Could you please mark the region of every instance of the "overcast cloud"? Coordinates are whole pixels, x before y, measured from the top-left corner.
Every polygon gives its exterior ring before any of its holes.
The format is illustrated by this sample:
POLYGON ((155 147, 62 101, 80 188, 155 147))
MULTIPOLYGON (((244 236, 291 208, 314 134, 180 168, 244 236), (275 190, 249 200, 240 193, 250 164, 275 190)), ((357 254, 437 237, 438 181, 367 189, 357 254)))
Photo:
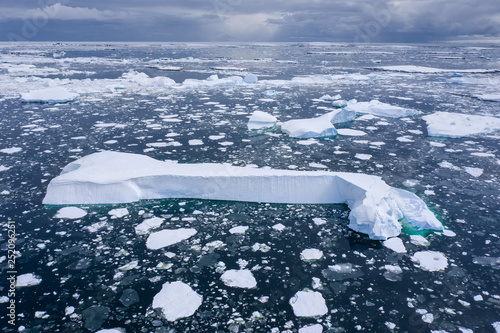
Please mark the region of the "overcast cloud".
POLYGON ((499 0, 436 0, 393 1, 389 0, 364 0, 348 1, 326 0, 141 0, 100 1, 94 0, 38 0, 0 0, 0 40, 65 41, 279 41, 291 42, 312 41, 339 42, 420 42, 462 39, 481 39, 487 37, 500 37, 500 9, 499 0))

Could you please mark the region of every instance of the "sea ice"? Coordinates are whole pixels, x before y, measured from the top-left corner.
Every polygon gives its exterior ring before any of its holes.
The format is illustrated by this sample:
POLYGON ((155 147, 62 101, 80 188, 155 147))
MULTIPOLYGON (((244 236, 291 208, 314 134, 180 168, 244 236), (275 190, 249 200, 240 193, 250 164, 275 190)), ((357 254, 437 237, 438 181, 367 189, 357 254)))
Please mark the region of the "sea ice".
POLYGON ((320 324, 315 324, 311 325, 305 326, 298 330, 299 333, 322 333, 323 331, 323 326, 320 324))
POLYGON ((484 170, 480 168, 468 167, 463 167, 463 168, 466 172, 474 177, 479 177, 483 174, 484 170))
POLYGON ((25 93, 21 93, 21 101, 29 103, 31 102, 46 103, 62 103, 74 101, 79 95, 79 94, 71 92, 67 89, 63 87, 51 87, 45 89, 35 90, 25 93))
POLYGON ((281 124, 281 129, 291 137, 304 139, 309 138, 313 138, 333 136, 337 135, 337 131, 333 124, 351 121, 354 120, 356 114, 354 111, 346 109, 338 109, 340 110, 333 111, 321 116, 315 118, 297 119, 287 121, 281 124))
POLYGON ((407 65, 401 65, 397 66, 392 66, 374 67, 369 69, 379 70, 400 72, 413 73, 429 74, 444 73, 493 73, 497 71, 493 69, 446 69, 427 67, 423 66, 407 65))
POLYGON ((448 262, 446 258, 443 253, 435 251, 421 251, 415 253, 411 258, 418 266, 424 270, 431 271, 442 271, 448 266, 448 262))
POLYGON ((242 269, 240 270, 228 270, 222 274, 221 279, 226 286, 240 288, 249 289, 256 288, 257 282, 254 277, 251 271, 247 269, 242 269))
POLYGON ((22 148, 18 147, 13 147, 9 148, 4 148, 0 150, 1 153, 10 154, 12 154, 17 153, 22 151, 22 148))
POLYGON ((247 226, 237 226, 232 228, 228 231, 232 234, 243 234, 250 228, 247 226))
POLYGON ((485 94, 475 95, 474 97, 478 98, 478 99, 487 101, 500 102, 500 94, 498 93, 496 94, 485 94))
POLYGON ((300 254, 301 261, 302 260, 307 261, 314 260, 318 260, 322 258, 323 257, 323 253, 321 250, 315 249, 304 249, 300 254))
POLYGON ((323 171, 310 171, 276 170, 268 168, 237 167, 224 164, 183 164, 170 161, 159 161, 143 155, 104 151, 92 154, 70 163, 63 170, 61 174, 50 182, 43 203, 59 205, 81 204, 126 203, 146 199, 173 198, 194 198, 214 200, 301 204, 321 204, 346 203, 351 210, 349 217, 350 223, 349 227, 358 232, 367 234, 370 238, 382 240, 400 235, 401 229, 400 219, 404 217, 414 226, 420 229, 443 230, 443 226, 420 198, 409 192, 390 187, 380 177, 356 173, 347 173, 323 171))
POLYGON ((37 285, 41 283, 42 279, 38 277, 32 273, 26 273, 28 274, 24 274, 17 276, 16 288, 17 287, 26 287, 33 286, 37 285))
POLYGON ((414 110, 391 105, 386 103, 383 103, 377 100, 373 100, 369 102, 357 102, 356 99, 348 102, 347 108, 354 111, 358 113, 365 113, 378 116, 384 117, 397 118, 411 116, 421 112, 414 110))
POLYGON ((97 333, 125 333, 125 329, 121 328, 113 328, 111 329, 103 329, 96 332, 97 333))
POLYGON ((495 330, 497 332, 495 333, 500 333, 500 321, 496 321, 498 322, 495 322, 491 324, 495 330))
POLYGON ((143 235, 147 234, 152 230, 157 228, 161 226, 161 225, 164 221, 164 219, 156 217, 146 219, 141 223, 135 227, 135 233, 139 235, 143 235))
POLYGON ((325 315, 328 311, 325 301, 321 293, 314 291, 309 290, 307 291, 299 291, 291 298, 289 302, 293 309, 294 314, 298 317, 317 317, 325 315))
POLYGON ((64 207, 59 210, 58 211, 54 218, 67 219, 78 219, 83 217, 87 215, 86 211, 80 208, 76 207, 64 207))
POLYGON ((247 125, 249 130, 255 130, 269 128, 276 126, 277 118, 265 112, 259 111, 254 111, 249 120, 248 125, 247 125))
POLYGON ((254 84, 258 82, 258 77, 256 75, 252 74, 248 74, 244 77, 243 82, 250 84, 254 84))
POLYGON ((383 241, 383 246, 384 246, 392 250, 397 253, 405 253, 407 252, 402 240, 401 239, 397 237, 393 237, 383 241))
POLYGON ((188 285, 179 281, 168 283, 164 283, 160 292, 154 296, 152 305, 153 309, 160 308, 165 319, 172 322, 182 318, 192 316, 201 305, 202 303, 203 297, 198 294, 188 285))
POLYGON ((181 228, 179 229, 173 229, 163 230, 150 234, 146 242, 146 245, 148 249, 156 250, 178 243, 191 237, 197 233, 196 229, 188 228, 181 228))
POLYGON ((116 208, 118 209, 113 209, 108 212, 109 216, 110 214, 112 218, 120 218, 125 216, 129 214, 129 212, 127 208, 116 208))
POLYGON ((491 116, 471 115, 457 113, 443 112, 437 112, 423 117, 427 124, 427 129, 429 136, 444 137, 456 138, 491 133, 500 130, 500 118, 491 116))
POLYGON ((337 129, 338 133, 339 134, 345 136, 363 136, 367 134, 368 133, 359 130, 347 129, 337 129))

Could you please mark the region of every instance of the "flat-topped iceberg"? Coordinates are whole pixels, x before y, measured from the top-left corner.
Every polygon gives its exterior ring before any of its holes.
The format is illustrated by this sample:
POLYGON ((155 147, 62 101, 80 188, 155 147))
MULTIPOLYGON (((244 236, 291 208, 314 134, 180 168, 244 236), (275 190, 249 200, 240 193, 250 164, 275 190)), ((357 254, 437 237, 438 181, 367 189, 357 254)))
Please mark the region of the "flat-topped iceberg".
POLYGON ((457 113, 443 112, 438 112, 421 117, 426 121, 428 134, 430 136, 456 138, 491 133, 500 130, 500 118, 491 116, 471 115, 457 113))
POLYGON ((411 109, 401 108, 403 107, 396 106, 381 102, 377 100, 373 100, 369 102, 358 102, 355 100, 350 100, 348 104, 347 108, 354 111, 358 113, 365 113, 385 117, 397 118, 411 116, 419 113, 419 111, 411 109))
POLYGON ((296 119, 285 122, 281 124, 281 130, 291 137, 303 139, 334 136, 337 135, 337 131, 333 124, 341 123, 351 121, 355 119, 356 113, 355 111, 348 109, 339 109, 318 117, 303 119, 296 119))
POLYGON ((265 112, 259 111, 254 111, 251 116, 247 125, 249 130, 256 130, 260 129, 271 128, 275 126, 277 121, 277 118, 272 115, 265 112))
POLYGON ((50 182, 43 203, 51 205, 98 204, 129 203, 145 199, 176 198, 190 198, 235 201, 301 204, 322 204, 345 203, 351 210, 349 217, 351 230, 367 234, 370 238, 383 240, 399 235, 401 231, 400 219, 404 218, 415 227, 421 229, 443 230, 443 226, 435 217, 422 200, 410 192, 390 187, 380 177, 363 174, 322 171, 300 171, 245 167, 237 167, 225 164, 204 163, 200 164, 178 164, 172 161, 159 161, 144 155, 105 151, 92 154, 70 163, 63 169, 62 173, 50 182))
POLYGON ((79 95, 79 94, 71 92, 67 89, 63 87, 53 87, 49 88, 43 89, 29 91, 29 92, 21 94, 21 101, 28 103, 62 103, 74 101, 79 95))

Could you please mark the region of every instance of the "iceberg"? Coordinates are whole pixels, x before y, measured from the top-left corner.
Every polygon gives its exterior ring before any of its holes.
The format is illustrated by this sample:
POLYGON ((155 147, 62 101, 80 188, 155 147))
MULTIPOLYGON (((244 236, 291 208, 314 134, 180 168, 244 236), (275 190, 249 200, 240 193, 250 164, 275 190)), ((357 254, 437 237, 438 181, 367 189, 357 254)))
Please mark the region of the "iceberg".
POLYGON ((80 95, 72 92, 63 87, 52 87, 44 89, 37 90, 33 90, 26 93, 21 93, 21 101, 28 103, 47 103, 51 104, 60 103, 64 103, 73 101, 80 95))
POLYGON ((249 120, 248 125, 247 125, 249 130, 255 130, 269 128, 276 126, 277 118, 265 112, 259 111, 254 111, 249 120))
POLYGON ((377 100, 373 100, 369 102, 358 102, 355 100, 350 100, 348 104, 347 108, 354 111, 358 113, 365 113, 383 117, 397 118, 411 116, 420 113, 419 111, 400 107, 381 102, 377 100))
POLYGON ((426 121, 428 134, 429 136, 454 138, 471 136, 490 133, 500 130, 500 118, 491 116, 471 115, 447 112, 438 112, 421 117, 426 121))
POLYGON ((338 134, 337 130, 333 124, 346 122, 354 120, 356 115, 355 111, 348 109, 339 109, 318 117, 303 119, 296 119, 285 122, 281 124, 281 130, 291 137, 303 139, 334 136, 338 134))
MULTIPOLYGON (((89 155, 72 162, 62 169, 61 174, 50 181, 43 203, 47 205, 103 204, 129 203, 145 199, 178 198, 190 198, 214 200, 299 204, 322 204, 345 203, 351 210, 349 217, 349 227, 358 232, 367 234, 372 239, 382 240, 400 235, 402 227, 399 221, 404 217, 411 224, 420 229, 443 230, 443 226, 436 218, 421 199, 409 192, 391 187, 384 182, 381 177, 363 174, 323 171, 309 171, 281 170, 266 168, 238 167, 225 164, 206 163, 194 164, 179 164, 173 161, 159 161, 144 155, 107 151, 103 151, 89 155)), ((193 235, 196 230, 188 230, 187 238, 193 235)), ((164 244, 155 244, 154 248, 164 244)))

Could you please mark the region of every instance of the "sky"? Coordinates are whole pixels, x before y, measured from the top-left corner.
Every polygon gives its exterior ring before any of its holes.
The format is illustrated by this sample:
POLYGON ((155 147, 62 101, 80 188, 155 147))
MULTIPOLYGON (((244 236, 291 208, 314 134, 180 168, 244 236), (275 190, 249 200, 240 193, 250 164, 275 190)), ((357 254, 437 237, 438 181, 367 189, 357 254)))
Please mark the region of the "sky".
POLYGON ((147 41, 170 42, 325 42, 400 42, 413 43, 466 40, 500 39, 500 0, 290 0, 90 0, 0 0, 0 41, 147 41))

